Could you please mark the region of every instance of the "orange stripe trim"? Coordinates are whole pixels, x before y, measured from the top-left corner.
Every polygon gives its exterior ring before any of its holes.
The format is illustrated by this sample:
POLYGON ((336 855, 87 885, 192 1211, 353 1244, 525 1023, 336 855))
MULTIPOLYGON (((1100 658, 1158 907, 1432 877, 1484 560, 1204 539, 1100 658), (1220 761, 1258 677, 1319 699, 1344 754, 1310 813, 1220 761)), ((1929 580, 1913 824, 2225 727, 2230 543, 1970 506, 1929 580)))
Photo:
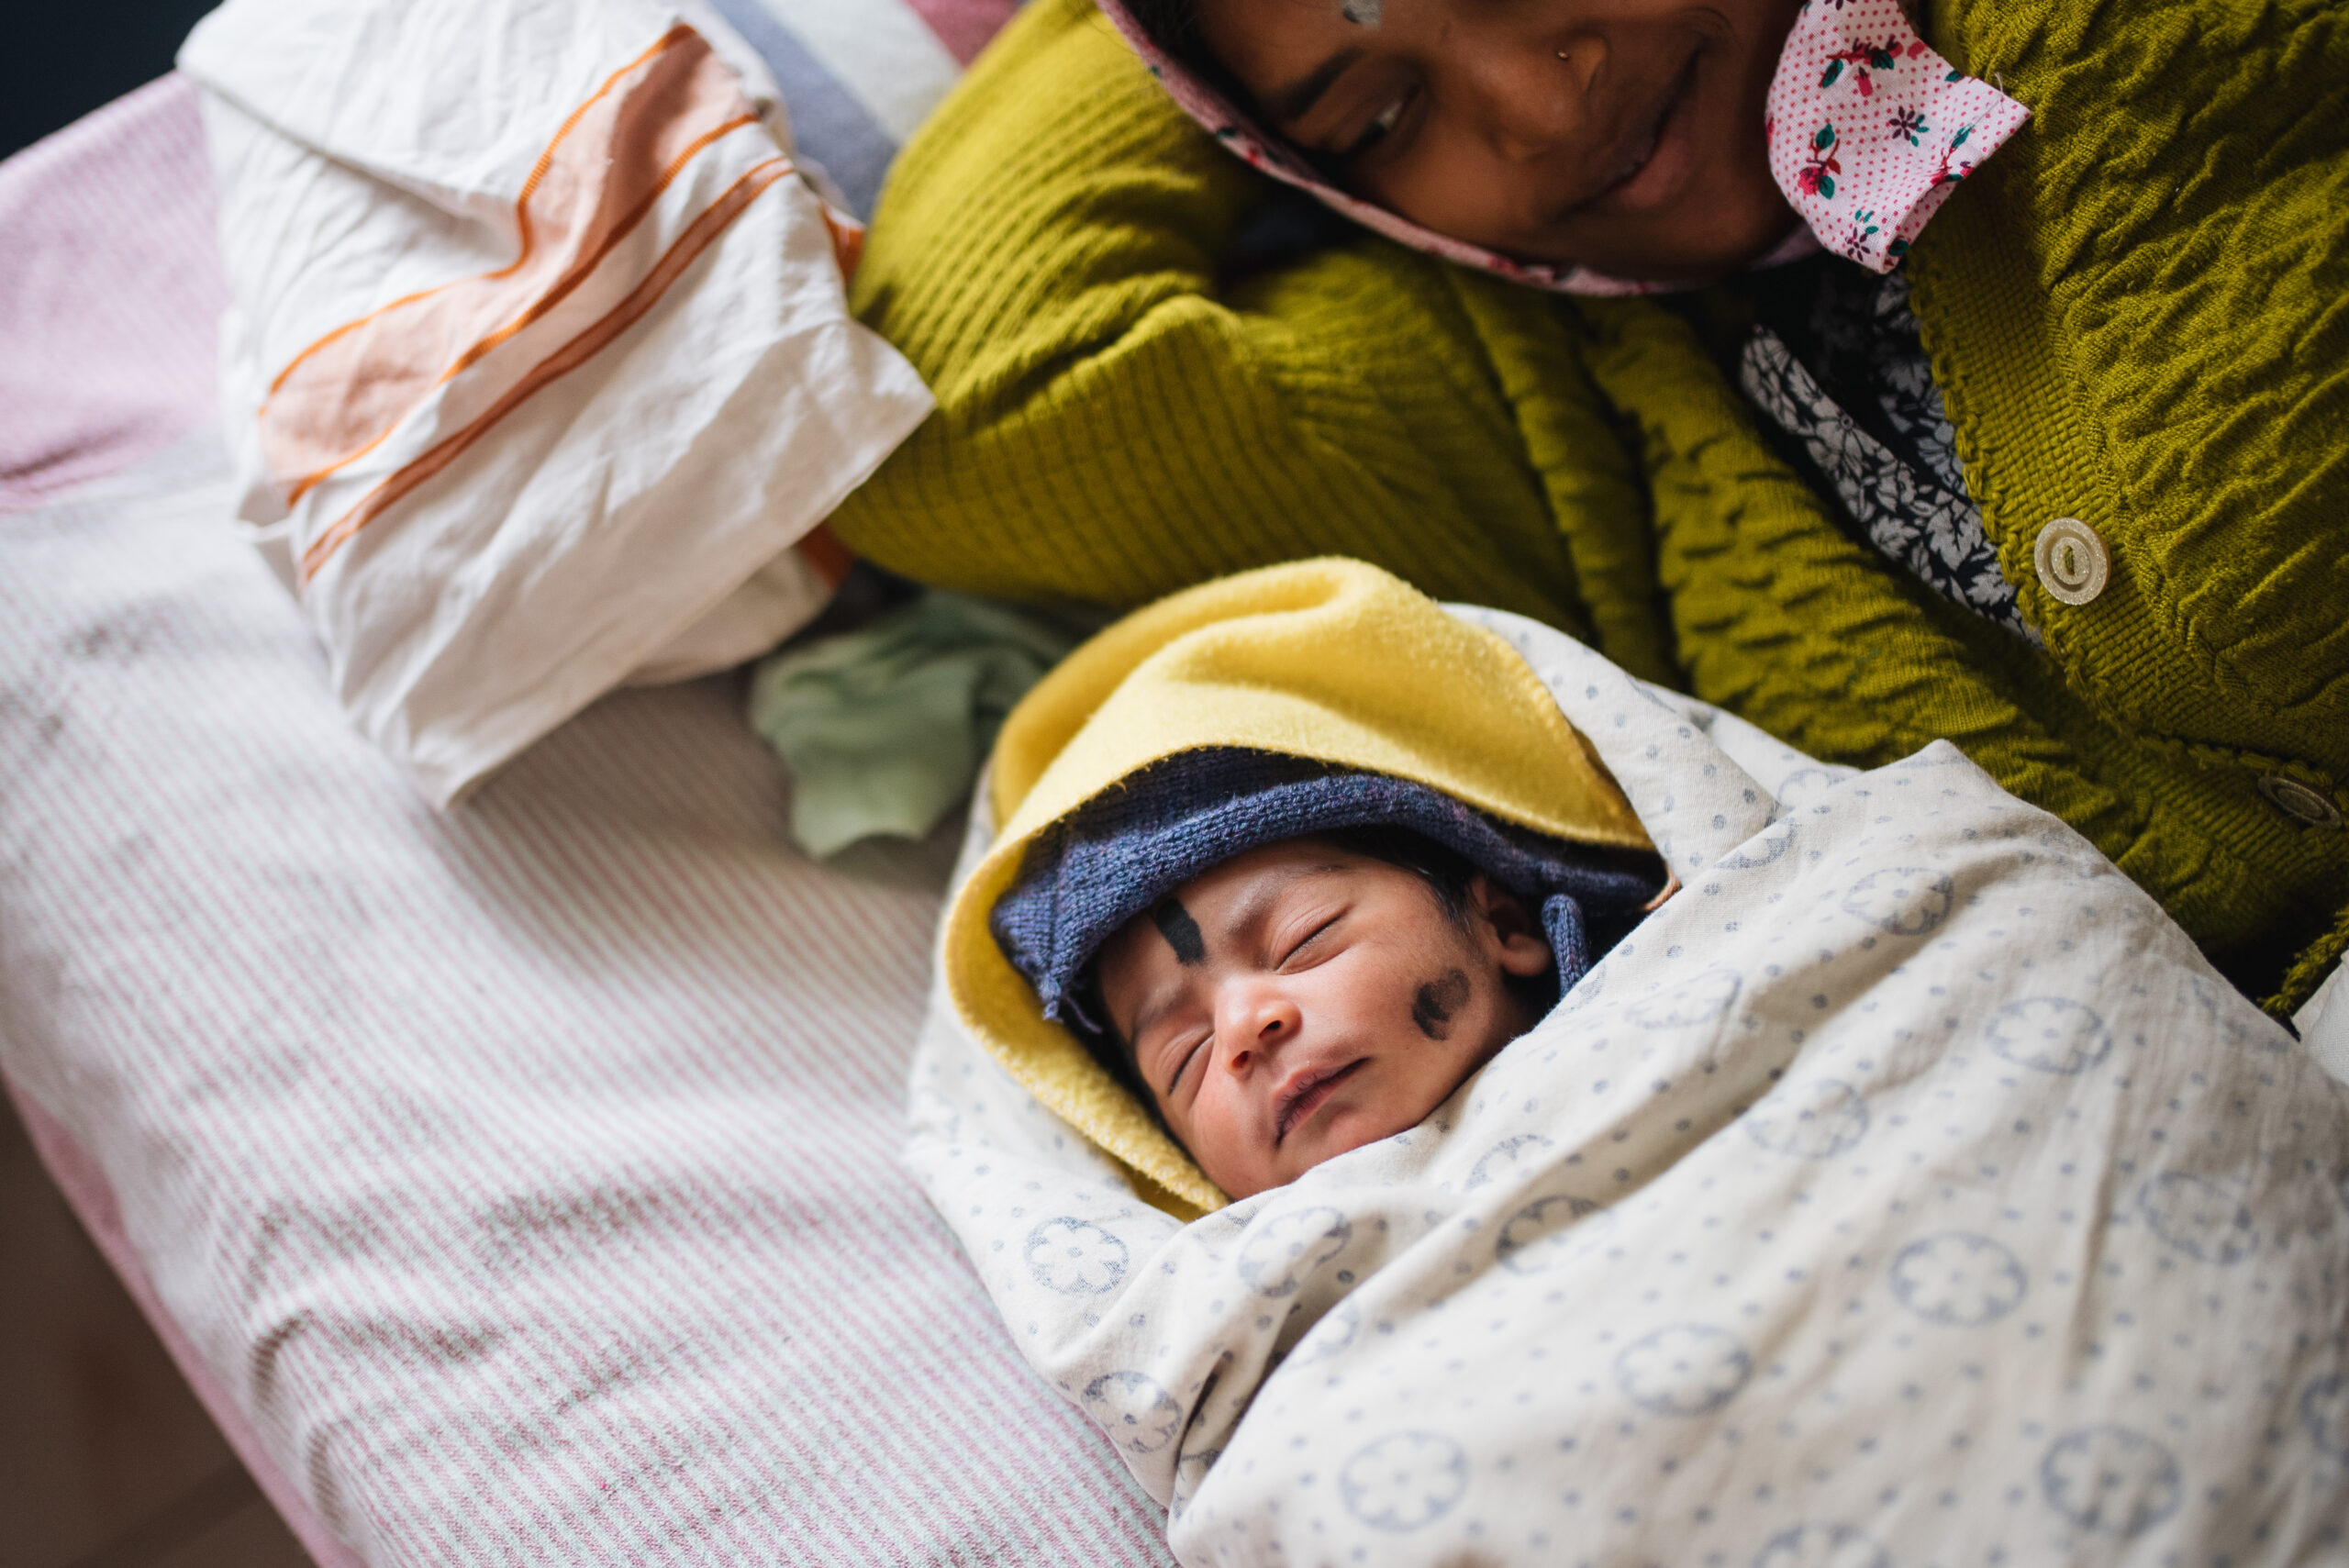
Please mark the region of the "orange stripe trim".
POLYGON ((722 122, 694 139, 662 172, 649 192, 598 248, 506 327, 495 330, 458 357, 440 378, 440 384, 472 366, 489 351, 548 313, 579 286, 590 273, 641 224, 668 187, 695 158, 715 142, 737 129, 758 121, 756 113, 745 113, 722 122))
POLYGON ((854 556, 822 522, 799 539, 796 547, 807 565, 823 580, 829 588, 837 590, 847 577, 854 563, 854 556))
POLYGON ((522 247, 515 260, 505 267, 439 285, 395 299, 374 311, 337 327, 297 353, 270 384, 273 397, 300 365, 328 345, 380 317, 468 282, 493 280, 512 274, 529 259, 535 245, 528 207, 529 200, 551 166, 560 148, 587 112, 616 88, 624 78, 689 36, 696 36, 691 28, 680 22, 632 61, 617 71, 569 114, 527 177, 514 207, 522 247))
MULTIPOLYGON (((597 266, 638 228, 681 172, 713 143, 759 117, 747 113, 721 123, 695 139, 663 171, 649 193, 591 255, 582 259, 513 319, 471 345, 436 379, 435 386, 443 385, 552 309, 591 276, 597 266)), ((376 436, 329 464, 302 477, 288 490, 287 506, 295 505, 309 489, 378 447, 396 430, 401 420, 395 420, 376 436)), ((490 279, 505 273, 484 274, 490 279)))
POLYGON ((539 391, 585 362, 651 310, 673 282, 768 187, 792 172, 790 159, 779 157, 762 162, 744 173, 688 227, 642 282, 613 309, 540 363, 470 425, 450 436, 382 482, 312 544, 302 557, 302 581, 306 586, 340 547, 365 526, 452 462, 503 417, 539 391))
POLYGON ((852 281, 860 263, 866 239, 866 226, 834 212, 829 204, 819 201, 819 209, 832 246, 836 265, 844 282, 852 281))

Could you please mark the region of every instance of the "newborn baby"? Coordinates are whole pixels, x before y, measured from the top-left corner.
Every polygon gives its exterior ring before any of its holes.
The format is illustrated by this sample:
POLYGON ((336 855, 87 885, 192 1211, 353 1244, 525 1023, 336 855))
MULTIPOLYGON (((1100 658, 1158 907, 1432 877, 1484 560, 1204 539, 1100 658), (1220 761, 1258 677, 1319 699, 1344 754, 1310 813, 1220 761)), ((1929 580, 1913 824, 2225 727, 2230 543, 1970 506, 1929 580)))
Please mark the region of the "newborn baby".
POLYGON ((1127 1169, 1141 1196, 1194 1214, 1290 1182, 1318 1163, 1417 1126, 1544 1013, 1637 921, 1667 878, 1636 815, 1520 656, 1494 634, 1461 621, 1396 578, 1356 562, 1297 562, 1204 584, 1128 617, 1070 655, 1008 717, 990 766, 993 840, 950 904, 941 954, 948 995, 962 1024, 1047 1109, 1127 1169))
POLYGON ((1513 831, 1423 784, 1252 751, 1212 749, 1164 760, 1076 813, 1030 850, 1020 879, 996 906, 996 939, 1046 1006, 1130 1094, 1147 1105, 1218 1188, 1235 1198, 1285 1184, 1326 1159, 1417 1126, 1508 1041, 1526 1031, 1642 913, 1664 877, 1652 860, 1513 831))
POLYGON ((1530 1029, 1554 992, 1552 949, 1520 900, 1460 858, 1417 836, 1333 834, 1287 840, 1236 857, 1191 880, 1112 936, 1096 961, 1102 1029, 1173 1132, 1219 1187, 1237 1197, 1286 1183, 1323 1160, 1416 1126, 1507 1042, 1530 1029))

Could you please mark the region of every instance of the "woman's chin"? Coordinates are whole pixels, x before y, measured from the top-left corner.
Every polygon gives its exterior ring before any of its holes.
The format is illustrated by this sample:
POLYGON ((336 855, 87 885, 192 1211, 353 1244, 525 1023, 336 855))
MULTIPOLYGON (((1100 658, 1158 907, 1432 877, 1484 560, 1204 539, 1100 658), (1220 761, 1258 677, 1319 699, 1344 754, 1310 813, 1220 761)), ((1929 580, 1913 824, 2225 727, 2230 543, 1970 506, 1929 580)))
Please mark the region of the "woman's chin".
POLYGON ((1701 230, 1622 244, 1582 237, 1576 240, 1530 248, 1520 254, 1525 260, 1584 267, 1609 278, 1669 286, 1685 286, 1718 281, 1755 266, 1785 245, 1801 220, 1773 187, 1768 203, 1755 202, 1732 220, 1708 222, 1701 230))
POLYGON ((1802 222, 1798 215, 1773 192, 1773 205, 1753 222, 1742 228, 1733 243, 1725 245, 1700 275, 1713 281, 1753 269, 1782 249, 1802 222))

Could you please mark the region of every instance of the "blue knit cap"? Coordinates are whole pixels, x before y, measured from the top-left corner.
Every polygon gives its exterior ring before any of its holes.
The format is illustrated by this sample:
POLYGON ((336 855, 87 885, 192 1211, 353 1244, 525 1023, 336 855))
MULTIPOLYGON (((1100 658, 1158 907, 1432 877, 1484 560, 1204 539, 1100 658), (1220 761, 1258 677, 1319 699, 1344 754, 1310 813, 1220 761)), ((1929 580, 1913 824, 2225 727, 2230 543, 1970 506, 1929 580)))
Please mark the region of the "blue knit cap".
POLYGON ((1637 921, 1663 883, 1648 856, 1576 845, 1499 824, 1446 794, 1397 776, 1332 768, 1302 759, 1249 750, 1212 749, 1179 754, 1129 777, 1046 828, 1029 847, 1019 879, 992 911, 991 929, 1007 958, 1037 991, 1045 1015, 1097 1037, 1102 1030, 1072 991, 1097 949, 1122 926, 1197 875, 1253 849, 1306 835, 1374 825, 1409 829, 1455 852, 1539 911, 1553 953, 1561 995, 1637 921))

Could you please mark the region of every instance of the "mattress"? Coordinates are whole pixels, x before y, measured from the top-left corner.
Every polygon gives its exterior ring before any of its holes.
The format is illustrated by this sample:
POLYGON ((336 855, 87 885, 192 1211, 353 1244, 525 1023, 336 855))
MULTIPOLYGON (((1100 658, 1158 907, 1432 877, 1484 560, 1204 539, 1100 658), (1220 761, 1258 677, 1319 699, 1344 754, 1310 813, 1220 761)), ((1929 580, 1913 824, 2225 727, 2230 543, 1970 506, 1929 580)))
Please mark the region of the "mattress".
MULTIPOLYGON (((787 846, 785 780, 742 721, 732 679, 617 695, 589 710, 451 815, 426 810, 334 708, 299 614, 228 520, 226 464, 210 423, 210 353, 220 299, 192 88, 170 77, 0 166, 0 315, 11 346, 0 367, 0 1068, 52 1171, 265 1489, 321 1563, 1165 1563, 1161 1514, 1088 1427, 1033 1379, 965 1262, 896 1160, 945 848, 900 845, 819 865, 787 846)), ((836 6, 760 6, 779 75, 825 75, 838 120, 885 139, 869 158, 826 157, 864 201, 918 99, 983 39, 1001 8, 937 0, 875 23, 898 56, 857 65, 836 6)))
POLYGON ((339 716, 292 604, 226 521, 225 462, 206 436, 0 528, 0 1064, 60 1146, 87 1162, 77 1186, 110 1194, 136 1277, 306 1528, 366 1562, 1164 1561, 1155 1511, 1097 1439, 1027 1372, 975 1280, 894 1157, 943 865, 934 847, 877 851, 841 869, 802 859, 783 840, 784 785, 725 679, 609 698, 546 741, 461 812, 434 817, 339 716))

